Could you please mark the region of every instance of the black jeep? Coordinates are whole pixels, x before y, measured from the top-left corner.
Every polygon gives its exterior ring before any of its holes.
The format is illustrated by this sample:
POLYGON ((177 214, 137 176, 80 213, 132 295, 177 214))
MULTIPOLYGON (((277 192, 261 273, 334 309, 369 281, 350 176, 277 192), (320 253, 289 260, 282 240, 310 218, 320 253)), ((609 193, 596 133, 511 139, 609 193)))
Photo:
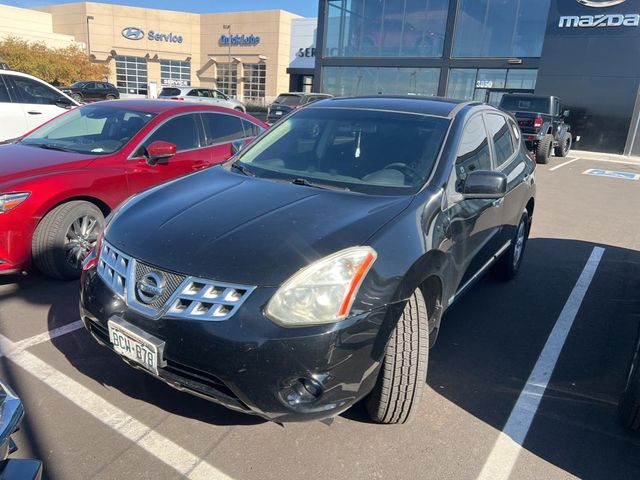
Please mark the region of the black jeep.
POLYGON ((516 119, 522 131, 527 148, 536 154, 536 162, 546 164, 554 151, 556 156, 563 157, 567 156, 572 146, 572 139, 571 128, 565 121, 569 114, 568 110, 563 111, 560 99, 553 96, 536 96, 529 94, 505 94, 500 103, 500 108, 512 114, 516 119))

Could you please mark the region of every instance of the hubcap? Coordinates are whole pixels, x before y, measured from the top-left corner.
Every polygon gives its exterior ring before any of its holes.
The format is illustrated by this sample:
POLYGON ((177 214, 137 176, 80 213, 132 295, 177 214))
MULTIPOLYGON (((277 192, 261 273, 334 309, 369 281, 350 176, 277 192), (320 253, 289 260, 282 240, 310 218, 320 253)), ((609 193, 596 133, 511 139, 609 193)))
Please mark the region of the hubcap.
POLYGON ((522 253, 525 240, 525 223, 521 222, 518 228, 514 250, 513 263, 515 268, 518 266, 522 253))
POLYGON ((66 233, 65 258, 69 265, 76 269, 81 269, 83 261, 94 246, 97 240, 99 233, 98 219, 88 215, 76 219, 71 225, 66 233))

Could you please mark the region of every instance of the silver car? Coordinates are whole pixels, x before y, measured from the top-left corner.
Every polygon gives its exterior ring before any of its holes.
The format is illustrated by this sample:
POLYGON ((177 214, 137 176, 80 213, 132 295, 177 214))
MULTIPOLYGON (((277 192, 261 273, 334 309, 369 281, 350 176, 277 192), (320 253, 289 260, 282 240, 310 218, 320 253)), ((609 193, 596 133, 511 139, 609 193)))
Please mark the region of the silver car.
POLYGON ((246 108, 241 102, 230 98, 219 90, 206 88, 186 87, 164 87, 157 98, 179 100, 194 102, 202 102, 208 104, 232 109, 246 113, 246 108))

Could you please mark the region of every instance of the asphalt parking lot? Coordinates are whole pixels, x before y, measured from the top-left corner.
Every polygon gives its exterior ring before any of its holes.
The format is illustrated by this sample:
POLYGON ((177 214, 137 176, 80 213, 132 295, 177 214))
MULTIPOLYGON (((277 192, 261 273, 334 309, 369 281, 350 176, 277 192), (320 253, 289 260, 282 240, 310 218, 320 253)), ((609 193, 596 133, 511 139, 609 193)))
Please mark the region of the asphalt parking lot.
POLYGON ((444 318, 438 342, 431 353, 426 392, 419 415, 405 426, 380 426, 369 423, 363 408, 351 409, 329 426, 319 423, 277 425, 237 413, 177 391, 129 367, 109 351, 97 345, 79 325, 77 284, 49 281, 35 275, 24 277, 0 277, 0 377, 13 387, 24 402, 27 413, 21 430, 14 437, 20 449, 14 456, 42 458, 47 478, 63 479, 114 478, 180 478, 285 479, 289 478, 478 479, 640 478, 640 436, 623 431, 616 418, 616 403, 624 382, 640 318, 640 180, 586 175, 588 169, 605 169, 640 174, 640 164, 581 159, 573 157, 537 167, 538 196, 532 231, 521 272, 515 281, 506 284, 487 277, 451 308, 444 318), (568 320, 565 340, 550 346, 548 337, 557 338, 555 326, 568 320), (546 388, 529 377, 533 370, 550 377, 546 388))

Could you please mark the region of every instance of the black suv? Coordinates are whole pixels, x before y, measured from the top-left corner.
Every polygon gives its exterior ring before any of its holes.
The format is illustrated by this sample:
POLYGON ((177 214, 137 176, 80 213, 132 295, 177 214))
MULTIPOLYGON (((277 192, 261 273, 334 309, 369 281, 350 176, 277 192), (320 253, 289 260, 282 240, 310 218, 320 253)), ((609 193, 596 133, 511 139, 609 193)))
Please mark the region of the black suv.
POLYGON ((178 388, 242 411, 280 422, 333 418, 363 398, 372 418, 381 423, 404 423, 417 409, 425 383, 429 349, 436 340, 443 312, 491 267, 505 280, 514 277, 520 268, 534 211, 535 164, 525 149, 513 118, 489 105, 435 99, 373 97, 324 100, 297 111, 266 132, 227 164, 195 173, 137 195, 113 213, 95 250, 87 257, 81 281, 81 319, 97 341, 118 353, 130 364, 178 388))
POLYGON ((568 110, 563 111, 560 98, 552 96, 536 96, 529 94, 506 94, 501 99, 500 108, 512 114, 516 119, 522 131, 526 144, 530 151, 534 152, 539 163, 547 164, 554 151, 556 156, 563 157, 567 156, 572 146, 572 139, 571 128, 564 120, 570 115, 568 110))
POLYGON ((332 95, 327 94, 303 93, 292 92, 279 95, 269 108, 267 116, 267 123, 272 124, 280 120, 293 111, 299 108, 317 101, 332 98, 332 95))
POLYGON ((73 84, 69 87, 62 87, 61 90, 78 102, 83 102, 105 100, 111 100, 120 98, 120 94, 115 86, 107 82, 81 81, 73 84))

